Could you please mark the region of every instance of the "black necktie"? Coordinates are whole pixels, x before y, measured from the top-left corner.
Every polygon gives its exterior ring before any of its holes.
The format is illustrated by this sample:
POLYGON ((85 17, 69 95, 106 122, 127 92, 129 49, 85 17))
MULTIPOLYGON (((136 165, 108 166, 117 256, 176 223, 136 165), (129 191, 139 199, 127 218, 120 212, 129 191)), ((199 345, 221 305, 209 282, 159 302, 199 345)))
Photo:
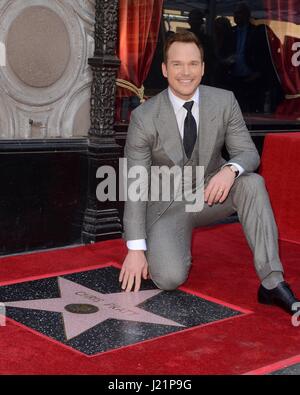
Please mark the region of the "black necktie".
POLYGON ((197 137, 197 127, 195 119, 193 116, 191 111, 194 103, 194 101, 189 101, 184 104, 183 107, 187 110, 187 114, 184 123, 184 129, 183 144, 187 158, 190 158, 192 154, 193 150, 197 137))

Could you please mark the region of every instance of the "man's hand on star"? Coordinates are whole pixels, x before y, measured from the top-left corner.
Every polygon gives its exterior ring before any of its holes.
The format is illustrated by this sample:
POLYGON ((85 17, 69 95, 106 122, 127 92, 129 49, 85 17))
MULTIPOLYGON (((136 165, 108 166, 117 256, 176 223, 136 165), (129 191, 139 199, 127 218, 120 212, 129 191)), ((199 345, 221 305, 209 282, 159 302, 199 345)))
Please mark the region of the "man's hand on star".
POLYGON ((210 206, 217 203, 223 203, 226 199, 234 182, 235 178, 235 173, 230 170, 228 166, 223 167, 216 175, 211 178, 209 182, 204 191, 204 201, 210 206))
POLYGON ((148 264, 143 250, 129 250, 125 259, 120 273, 119 280, 122 283, 121 288, 127 292, 130 292, 134 285, 134 291, 136 292, 140 290, 141 280, 142 276, 146 281, 148 274, 148 264))

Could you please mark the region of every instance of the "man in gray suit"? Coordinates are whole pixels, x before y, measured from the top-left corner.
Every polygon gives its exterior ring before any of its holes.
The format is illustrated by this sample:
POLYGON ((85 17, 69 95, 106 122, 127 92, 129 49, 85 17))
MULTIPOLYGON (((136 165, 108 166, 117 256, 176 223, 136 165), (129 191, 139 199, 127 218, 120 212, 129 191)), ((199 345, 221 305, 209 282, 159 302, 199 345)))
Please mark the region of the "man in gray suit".
MULTIPOLYGON (((129 172, 134 166, 142 166, 149 175, 152 166, 160 166, 163 171, 171 168, 175 165, 181 168, 202 166, 204 170, 204 205, 202 210, 194 212, 187 212, 185 202, 176 200, 174 191, 168 202, 160 198, 158 201, 128 199, 125 204, 124 223, 128 252, 123 264, 119 280, 124 291, 139 290, 142 278, 146 279, 149 273, 151 280, 162 290, 173 290, 186 281, 191 264, 191 238, 193 228, 213 223, 233 213, 237 212, 249 245, 253 252, 255 268, 261 282, 258 292, 259 303, 278 305, 291 313, 293 303, 298 302, 283 277, 283 269, 278 253, 277 229, 269 199, 262 177, 254 173, 259 164, 259 156, 244 122, 239 106, 232 92, 199 84, 204 73, 203 49, 193 32, 182 32, 170 36, 166 41, 164 61, 162 65, 162 73, 168 80, 169 88, 150 99, 133 111, 128 131, 125 152, 129 172), (230 157, 229 163, 222 156, 222 149, 225 144, 230 157)), ((148 183, 144 182, 141 187, 145 196, 149 195, 148 183)), ((133 181, 128 179, 129 189, 133 181)), ((197 180, 193 179, 195 189, 197 180)), ((162 178, 162 174, 155 176, 162 178)))

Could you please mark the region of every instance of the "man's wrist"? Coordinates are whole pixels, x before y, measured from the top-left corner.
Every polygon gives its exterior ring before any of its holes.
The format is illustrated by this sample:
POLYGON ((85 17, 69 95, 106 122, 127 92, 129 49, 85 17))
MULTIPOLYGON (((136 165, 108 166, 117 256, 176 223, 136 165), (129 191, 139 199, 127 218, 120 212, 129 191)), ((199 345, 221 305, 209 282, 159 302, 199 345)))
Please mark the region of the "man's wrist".
POLYGON ((232 172, 234 174, 235 178, 237 178, 239 174, 239 171, 235 165, 231 164, 227 166, 232 172))
POLYGON ((147 250, 146 239, 138 239, 134 240, 127 240, 127 242, 126 244, 128 249, 131 250, 147 250))
POLYGON ((231 164, 227 164, 223 166, 223 169, 227 169, 234 177, 234 179, 238 177, 240 172, 239 171, 237 167, 235 165, 231 164))
POLYGON ((245 169, 239 164, 235 162, 231 162, 231 161, 227 163, 225 163, 222 167, 222 168, 233 165, 239 173, 238 174, 236 178, 241 176, 245 171, 245 169))

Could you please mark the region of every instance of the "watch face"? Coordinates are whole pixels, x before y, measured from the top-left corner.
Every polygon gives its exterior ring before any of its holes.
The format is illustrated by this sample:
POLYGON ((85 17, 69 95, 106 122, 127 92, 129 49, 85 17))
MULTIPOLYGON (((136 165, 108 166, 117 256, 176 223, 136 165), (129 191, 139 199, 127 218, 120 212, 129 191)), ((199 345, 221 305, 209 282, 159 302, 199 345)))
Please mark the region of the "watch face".
POLYGON ((239 175, 239 171, 237 169, 233 164, 231 167, 230 165, 230 169, 235 173, 235 177, 237 177, 239 175))

